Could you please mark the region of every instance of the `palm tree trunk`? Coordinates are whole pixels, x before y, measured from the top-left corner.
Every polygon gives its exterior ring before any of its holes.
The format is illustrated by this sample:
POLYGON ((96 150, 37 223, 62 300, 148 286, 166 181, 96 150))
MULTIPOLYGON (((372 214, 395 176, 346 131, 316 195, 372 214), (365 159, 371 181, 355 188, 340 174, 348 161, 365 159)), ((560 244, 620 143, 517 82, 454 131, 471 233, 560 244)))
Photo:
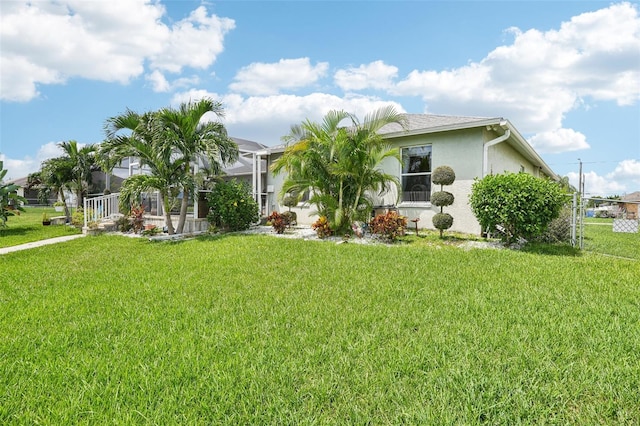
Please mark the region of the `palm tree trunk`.
POLYGON ((59 188, 59 194, 58 196, 60 200, 64 203, 64 210, 66 218, 66 223, 71 223, 71 213, 67 204, 64 196, 64 192, 63 188, 59 188))
POLYGON ((168 235, 172 235, 175 233, 171 217, 171 213, 170 208, 168 197, 162 192, 164 191, 159 191, 158 195, 163 206, 164 213, 165 219, 165 224, 167 228, 168 235))
POLYGON ((184 225, 186 221, 187 212, 188 208, 189 197, 189 193, 187 189, 183 189, 183 196, 181 204, 179 219, 176 230, 176 233, 181 234, 183 233, 184 225))

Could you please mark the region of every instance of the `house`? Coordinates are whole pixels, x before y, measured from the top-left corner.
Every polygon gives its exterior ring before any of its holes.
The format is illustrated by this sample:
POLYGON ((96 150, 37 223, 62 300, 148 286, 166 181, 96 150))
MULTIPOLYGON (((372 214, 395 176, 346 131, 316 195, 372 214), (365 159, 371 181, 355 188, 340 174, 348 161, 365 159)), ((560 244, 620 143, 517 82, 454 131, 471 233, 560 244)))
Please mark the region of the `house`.
POLYGON ((621 198, 621 202, 619 203, 619 207, 622 212, 626 213, 626 218, 631 219, 640 219, 640 213, 639 209, 640 203, 640 191, 635 191, 637 192, 630 193, 622 197, 621 198))
MULTIPOLYGON (((406 128, 394 123, 383 127, 379 132, 393 148, 398 149, 402 159, 401 164, 390 158, 383 166, 384 170, 398 177, 402 191, 389 193, 375 202, 380 208, 377 213, 389 208, 395 209, 410 220, 419 218, 421 227, 432 228, 432 218, 440 209, 430 203, 431 192, 440 189, 431 183, 431 173, 437 166, 448 165, 456 172, 456 181, 445 189, 455 195, 455 203, 445 209, 455 218, 451 230, 479 235, 481 229, 468 203, 474 181, 490 173, 523 172, 558 181, 558 177, 534 150, 511 123, 502 117, 491 118, 416 114, 405 114, 406 128)), ((267 211, 281 211, 285 209, 279 196, 284 179, 283 174, 275 176, 269 173, 266 180, 266 191, 261 187, 257 188, 257 193, 263 193, 267 211)), ((301 202, 295 209, 299 224, 310 224, 315 221, 314 207, 301 202)), ((266 159, 267 168, 286 150, 285 144, 262 150, 256 153, 258 160, 266 159)))

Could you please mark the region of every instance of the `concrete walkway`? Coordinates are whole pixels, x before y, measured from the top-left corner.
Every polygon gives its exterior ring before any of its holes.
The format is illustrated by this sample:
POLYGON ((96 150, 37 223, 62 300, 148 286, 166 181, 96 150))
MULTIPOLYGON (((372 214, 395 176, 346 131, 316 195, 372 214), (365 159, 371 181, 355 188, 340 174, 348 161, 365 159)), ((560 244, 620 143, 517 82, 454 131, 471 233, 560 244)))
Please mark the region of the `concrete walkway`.
POLYGON ((31 242, 15 246, 0 248, 0 255, 1 255, 17 251, 25 250, 46 245, 54 244, 80 238, 86 236, 83 234, 79 234, 77 235, 73 235, 53 238, 39 241, 31 242))

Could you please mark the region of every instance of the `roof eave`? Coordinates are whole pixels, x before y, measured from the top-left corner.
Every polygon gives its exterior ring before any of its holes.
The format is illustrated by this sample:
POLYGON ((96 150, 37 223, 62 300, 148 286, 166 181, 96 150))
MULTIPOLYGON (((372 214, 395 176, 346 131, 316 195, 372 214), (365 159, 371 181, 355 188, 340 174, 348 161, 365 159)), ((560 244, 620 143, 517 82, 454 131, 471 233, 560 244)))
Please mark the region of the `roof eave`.
POLYGON ((384 139, 419 135, 430 133, 434 133, 458 130, 463 130, 473 128, 488 126, 492 126, 500 123, 505 119, 497 117, 499 118, 492 118, 484 120, 438 126, 427 128, 421 128, 408 131, 405 130, 389 133, 380 134, 384 139))

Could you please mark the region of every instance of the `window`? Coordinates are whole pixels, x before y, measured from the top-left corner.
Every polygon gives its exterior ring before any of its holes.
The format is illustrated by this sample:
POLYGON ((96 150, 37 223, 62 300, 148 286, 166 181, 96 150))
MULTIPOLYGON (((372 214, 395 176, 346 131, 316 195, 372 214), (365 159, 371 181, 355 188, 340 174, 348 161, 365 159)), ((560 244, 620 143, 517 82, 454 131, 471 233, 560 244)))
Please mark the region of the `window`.
POLYGON ((430 201, 431 185, 431 168, 432 152, 430 144, 425 146, 419 146, 403 148, 401 152, 402 162, 401 184, 402 186, 402 202, 426 202, 430 201))

